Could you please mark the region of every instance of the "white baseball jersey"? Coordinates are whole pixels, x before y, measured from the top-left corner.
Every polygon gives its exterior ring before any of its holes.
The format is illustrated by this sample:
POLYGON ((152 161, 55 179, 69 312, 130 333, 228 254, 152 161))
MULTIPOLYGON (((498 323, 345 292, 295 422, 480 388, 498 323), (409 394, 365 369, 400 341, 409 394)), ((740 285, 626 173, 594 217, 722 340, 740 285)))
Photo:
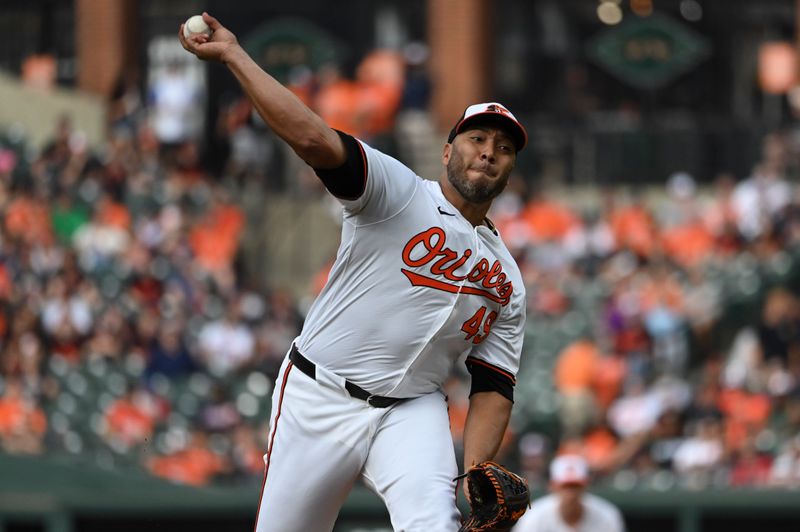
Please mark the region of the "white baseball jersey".
POLYGON ((512 530, 514 532, 624 532, 625 528, 620 511, 609 502, 595 495, 585 493, 582 497, 582 503, 584 507, 583 517, 574 528, 563 521, 559 511, 559 497, 555 494, 551 494, 534 501, 531 507, 518 522, 512 530))
POLYGON ((299 351, 313 362, 377 395, 406 398, 416 397, 437 390, 448 376, 455 361, 466 354, 473 363, 488 366, 514 381, 519 364, 525 318, 525 292, 519 269, 496 231, 485 225, 475 227, 445 198, 438 182, 424 180, 396 160, 360 142, 367 166, 367 179, 364 193, 354 201, 343 200, 344 218, 341 243, 328 282, 308 314, 302 333, 296 341, 299 351))

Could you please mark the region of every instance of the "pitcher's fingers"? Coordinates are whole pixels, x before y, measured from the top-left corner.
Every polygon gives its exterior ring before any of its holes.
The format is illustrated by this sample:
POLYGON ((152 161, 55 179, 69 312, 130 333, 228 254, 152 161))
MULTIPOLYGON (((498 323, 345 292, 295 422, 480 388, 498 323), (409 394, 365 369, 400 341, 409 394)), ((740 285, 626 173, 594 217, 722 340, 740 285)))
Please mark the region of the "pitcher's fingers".
POLYGON ((178 35, 179 40, 184 49, 188 50, 186 51, 191 51, 186 40, 184 36, 184 24, 180 24, 178 35))
POLYGON ((203 12, 202 16, 204 20, 213 31, 219 30, 222 26, 217 19, 213 17, 206 12, 203 12))

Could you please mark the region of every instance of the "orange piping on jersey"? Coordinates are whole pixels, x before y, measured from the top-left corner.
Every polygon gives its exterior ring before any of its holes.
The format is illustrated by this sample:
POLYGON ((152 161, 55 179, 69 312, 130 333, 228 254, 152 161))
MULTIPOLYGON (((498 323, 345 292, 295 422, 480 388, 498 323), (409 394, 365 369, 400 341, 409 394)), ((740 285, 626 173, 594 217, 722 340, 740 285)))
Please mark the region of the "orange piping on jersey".
POLYGON ((357 144, 361 153, 362 158, 363 172, 363 178, 362 195, 366 191, 367 179, 367 174, 368 170, 366 154, 362 145, 358 140, 357 144))
POLYGON ((486 367, 499 373, 511 380, 512 384, 516 384, 516 379, 514 375, 507 371, 482 360, 472 357, 467 357, 466 362, 468 364, 477 364, 486 367))
POLYGON ((288 379, 289 374, 293 366, 293 362, 289 362, 288 364, 283 378, 277 411, 267 452, 267 461, 265 469, 264 478, 262 484, 261 493, 259 497, 259 504, 255 520, 254 531, 255 531, 258 525, 258 519, 262 504, 262 500, 270 464, 271 462, 271 455, 275 437, 277 430, 278 421, 280 417, 284 394, 288 379))

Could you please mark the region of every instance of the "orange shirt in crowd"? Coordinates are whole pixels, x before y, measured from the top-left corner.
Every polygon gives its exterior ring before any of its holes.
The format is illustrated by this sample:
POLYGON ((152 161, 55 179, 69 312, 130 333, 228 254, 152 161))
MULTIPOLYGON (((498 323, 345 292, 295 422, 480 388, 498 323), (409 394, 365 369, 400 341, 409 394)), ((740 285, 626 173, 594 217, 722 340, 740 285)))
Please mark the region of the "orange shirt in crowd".
POLYGON ((748 436, 756 433, 766 426, 771 410, 770 400, 766 395, 752 393, 739 389, 725 389, 721 391, 718 401, 720 410, 726 415, 725 428, 725 439, 729 449, 740 449, 748 436))
POLYGON ((8 299, 11 295, 13 286, 12 277, 7 267, 4 263, 0 263, 0 299, 8 299))
POLYGON ((189 236, 189 243, 198 262, 209 271, 218 271, 231 266, 237 252, 240 236, 244 226, 244 216, 238 208, 232 205, 222 205, 215 208, 206 218, 193 228, 189 236))
POLYGON ((315 102, 316 109, 321 118, 332 128, 353 135, 358 135, 359 129, 357 122, 359 90, 356 83, 348 80, 341 79, 332 82, 322 87, 317 94, 315 102))
POLYGON ((622 357, 618 356, 603 356, 596 359, 593 387, 597 403, 602 411, 606 411, 620 393, 627 371, 626 363, 622 357))
POLYGON ((247 471, 253 474, 258 474, 263 473, 265 465, 263 450, 255 446, 253 446, 240 451, 239 456, 239 464, 247 471))
POLYGON ((47 205, 28 197, 23 196, 15 198, 8 207, 5 218, 6 228, 11 237, 22 237, 27 243, 50 244, 53 240, 50 214, 47 205))
POLYGON ((583 438, 582 453, 585 458, 593 470, 604 470, 610 466, 615 454, 617 446, 617 438, 612 434, 610 430, 604 427, 597 427, 591 431, 583 438))
POLYGON ((108 200, 101 202, 98 215, 98 222, 105 226, 109 226, 125 230, 129 229, 131 225, 131 216, 127 208, 124 204, 108 200))
POLYGON ((618 441, 617 439, 608 428, 600 426, 593 429, 582 437, 566 439, 560 442, 556 456, 567 454, 576 454, 584 457, 592 470, 599 471, 603 471, 612 466, 618 441))
POLYGON ((369 138, 375 135, 392 132, 395 117, 402 95, 402 88, 389 85, 384 85, 373 83, 361 83, 358 87, 357 114, 359 118, 358 129, 358 137, 369 138))
POLYGON ((2 397, 0 400, 0 437, 13 435, 24 431, 28 431, 38 435, 42 435, 46 429, 47 421, 43 412, 37 407, 28 403, 22 397, 2 397))
POLYGON ((106 413, 105 419, 110 433, 114 436, 129 444, 135 444, 143 441, 153 433, 155 422, 154 416, 134 404, 130 400, 122 398, 116 401, 110 406, 106 413))
POLYGON ((405 62, 402 56, 396 52, 389 50, 376 50, 371 52, 362 60, 357 69, 356 76, 358 89, 357 112, 360 118, 359 133, 368 136, 391 132, 394 123, 394 119, 401 100, 405 78, 405 62))
POLYGON ((578 340, 567 347, 559 356, 555 369, 555 381, 557 389, 562 393, 566 393, 590 389, 595 379, 595 373, 600 353, 595 344, 587 340, 578 340))
POLYGON ((713 236, 700 221, 665 230, 662 234, 662 247, 666 254, 677 262, 684 266, 691 267, 701 262, 711 254, 714 248, 715 240, 713 236))
POLYGON ((222 458, 205 447, 197 446, 191 446, 186 449, 167 456, 157 457, 150 460, 147 467, 153 474, 177 483, 195 486, 203 486, 208 484, 214 476, 224 470, 225 464, 222 458))
POLYGON ((642 311, 648 311, 656 307, 661 306, 668 308, 678 313, 682 312, 684 296, 681 284, 673 276, 659 277, 653 278, 649 278, 641 284, 639 297, 642 311))
POLYGON ((644 207, 637 205, 633 205, 618 209, 611 214, 609 221, 616 241, 620 247, 627 247, 641 256, 648 256, 653 252, 655 237, 654 224, 649 213, 644 207))
POLYGON ((528 204, 523 211, 522 217, 527 223, 536 239, 541 240, 555 240, 563 238, 569 231, 577 225, 578 220, 568 208, 556 202, 544 199, 538 199, 528 204))

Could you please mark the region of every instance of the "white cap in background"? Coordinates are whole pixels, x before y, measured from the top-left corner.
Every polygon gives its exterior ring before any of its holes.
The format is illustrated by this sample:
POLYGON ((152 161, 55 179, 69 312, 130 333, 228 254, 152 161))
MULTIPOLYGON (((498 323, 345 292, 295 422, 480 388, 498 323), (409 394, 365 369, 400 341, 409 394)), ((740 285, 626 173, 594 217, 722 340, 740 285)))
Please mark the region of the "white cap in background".
POLYGON ((551 462, 550 469, 550 475, 551 483, 557 486, 570 485, 586 485, 589 480, 589 470, 588 465, 585 459, 578 455, 560 455, 551 462))

